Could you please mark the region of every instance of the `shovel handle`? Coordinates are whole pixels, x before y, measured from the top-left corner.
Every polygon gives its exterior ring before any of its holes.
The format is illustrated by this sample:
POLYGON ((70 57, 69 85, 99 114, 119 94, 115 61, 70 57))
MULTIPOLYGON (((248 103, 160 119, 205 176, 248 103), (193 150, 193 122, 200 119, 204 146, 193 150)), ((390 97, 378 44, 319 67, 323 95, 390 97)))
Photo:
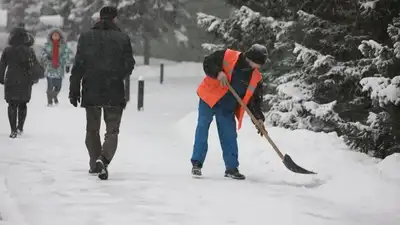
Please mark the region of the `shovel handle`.
POLYGON ((259 122, 258 121, 251 111, 249 109, 245 103, 244 105, 244 103, 237 93, 232 87, 229 83, 227 85, 229 89, 236 99, 240 105, 244 108, 247 113, 251 118, 251 119, 258 129, 260 130, 264 137, 265 137, 282 160, 284 160, 284 156, 276 145, 270 137, 264 127, 260 126, 259 122))

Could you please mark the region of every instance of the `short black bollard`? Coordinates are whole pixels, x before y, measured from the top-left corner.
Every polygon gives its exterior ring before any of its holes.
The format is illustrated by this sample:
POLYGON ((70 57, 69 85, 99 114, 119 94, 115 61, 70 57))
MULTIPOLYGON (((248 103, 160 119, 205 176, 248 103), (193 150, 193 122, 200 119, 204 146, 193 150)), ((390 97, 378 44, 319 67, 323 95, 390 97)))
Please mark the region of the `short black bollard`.
POLYGON ((160 84, 163 84, 164 80, 164 65, 162 62, 160 65, 160 84))
POLYGON ((142 76, 140 76, 138 80, 138 106, 137 104, 138 108, 138 111, 142 111, 143 110, 144 102, 144 80, 142 76))

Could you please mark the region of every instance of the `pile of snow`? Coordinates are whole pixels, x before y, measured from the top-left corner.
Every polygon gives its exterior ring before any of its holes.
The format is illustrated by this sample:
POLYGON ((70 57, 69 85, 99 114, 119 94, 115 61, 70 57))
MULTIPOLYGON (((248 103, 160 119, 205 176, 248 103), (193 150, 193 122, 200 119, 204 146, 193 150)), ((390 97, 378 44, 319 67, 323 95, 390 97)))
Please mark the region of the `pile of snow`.
POLYGON ((8 45, 8 40, 9 34, 5 32, 0 32, 0 51, 3 51, 5 47, 6 48, 8 45))
POLYGON ((0 9, 0 27, 6 27, 7 25, 8 16, 7 15, 7 10, 0 9))
POLYGON ((381 171, 383 176, 389 179, 395 180, 400 183, 400 153, 396 153, 389 156, 388 156, 377 165, 380 170, 381 171))
POLYGON ((40 21, 43 25, 51 27, 62 27, 63 25, 64 20, 63 19, 60 15, 46 15, 44 16, 40 16, 40 21))

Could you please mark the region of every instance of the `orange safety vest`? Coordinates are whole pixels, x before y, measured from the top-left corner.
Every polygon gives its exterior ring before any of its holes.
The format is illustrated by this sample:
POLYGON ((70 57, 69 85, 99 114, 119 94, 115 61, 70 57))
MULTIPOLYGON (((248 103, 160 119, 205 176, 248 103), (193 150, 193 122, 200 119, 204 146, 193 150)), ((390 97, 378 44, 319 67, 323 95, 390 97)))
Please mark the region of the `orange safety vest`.
MULTIPOLYGON (((206 76, 198 87, 197 92, 198 96, 212 108, 229 90, 229 87, 221 87, 219 80, 206 76)), ((239 58, 241 52, 229 49, 227 49, 224 56, 223 63, 223 71, 227 75, 229 82, 231 82, 233 70, 239 58)), ((261 74, 258 69, 254 69, 245 95, 242 100, 247 105, 251 98, 258 84, 262 79, 261 74)), ((238 131, 241 127, 245 111, 244 108, 239 105, 235 112, 236 117, 238 121, 238 131)))

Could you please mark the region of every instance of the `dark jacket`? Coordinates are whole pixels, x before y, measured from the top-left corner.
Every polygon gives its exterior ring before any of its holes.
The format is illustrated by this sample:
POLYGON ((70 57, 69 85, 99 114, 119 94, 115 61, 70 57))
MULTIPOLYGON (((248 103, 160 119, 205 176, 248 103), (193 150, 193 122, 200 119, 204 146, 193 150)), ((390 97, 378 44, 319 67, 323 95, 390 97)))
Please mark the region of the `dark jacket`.
MULTIPOLYGON (((241 98, 243 98, 245 94, 250 81, 253 70, 247 62, 243 54, 240 54, 239 58, 236 64, 232 73, 231 85, 241 98)), ((217 79, 218 73, 223 70, 223 61, 226 50, 219 50, 205 57, 203 64, 203 68, 205 73, 210 77, 217 79)), ((248 107, 257 119, 265 120, 265 116, 262 112, 261 107, 263 100, 262 82, 260 82, 255 91, 248 105, 248 107)), ((216 105, 222 107, 226 110, 233 111, 239 106, 239 104, 236 99, 229 90, 221 99, 216 105)))
POLYGON ((9 103, 13 101, 22 102, 29 102, 31 98, 32 86, 38 79, 38 77, 33 77, 33 74, 29 73, 29 69, 31 65, 30 62, 37 61, 37 59, 33 49, 29 46, 34 42, 28 43, 29 38, 28 34, 23 30, 16 30, 10 35, 9 42, 9 46, 5 48, 1 56, 0 65, 0 83, 4 85, 5 96, 5 100, 9 103))
POLYGON ((131 75, 135 65, 129 36, 121 31, 112 21, 102 21, 95 24, 93 28, 88 31, 81 34, 78 41, 77 50, 73 67, 71 71, 70 82, 70 89, 69 98, 82 98, 81 107, 94 106, 120 106, 125 107, 126 103, 124 85, 124 79, 131 75))

